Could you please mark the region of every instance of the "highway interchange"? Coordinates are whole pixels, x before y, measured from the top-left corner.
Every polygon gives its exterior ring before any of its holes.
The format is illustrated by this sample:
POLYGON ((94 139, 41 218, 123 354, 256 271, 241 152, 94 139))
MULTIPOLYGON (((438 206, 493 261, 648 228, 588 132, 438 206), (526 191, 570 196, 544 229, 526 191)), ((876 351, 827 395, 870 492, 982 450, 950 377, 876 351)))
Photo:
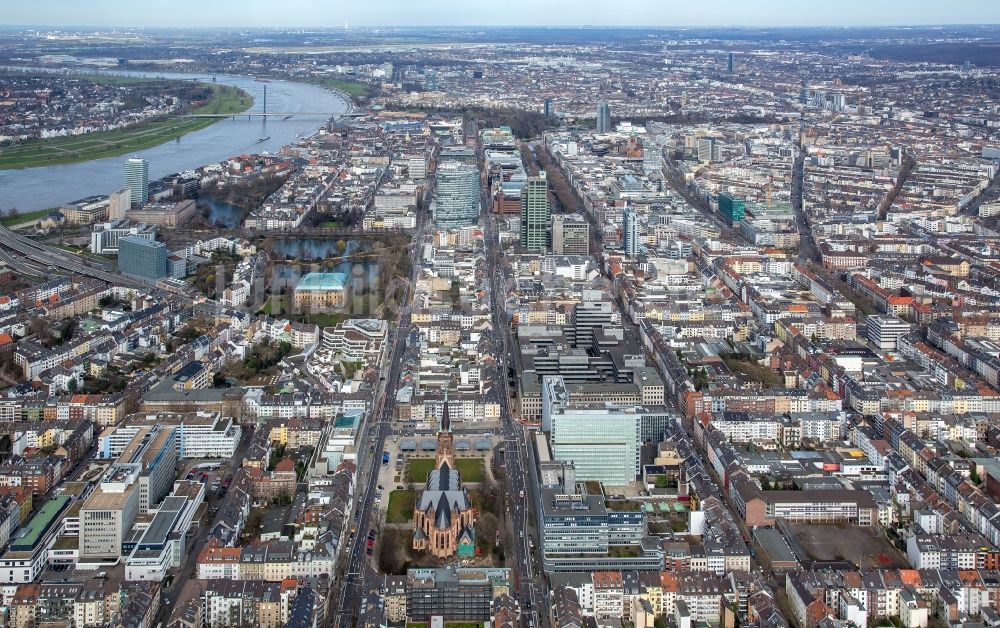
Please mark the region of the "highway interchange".
MULTIPOLYGON (((123 285, 135 287, 149 287, 136 280, 133 280, 114 272, 109 272, 103 264, 86 263, 79 257, 49 246, 44 245, 11 230, 4 226, 0 226, 0 246, 11 250, 27 259, 47 267, 64 270, 76 274, 92 277, 116 285, 123 285)), ((22 261, 16 262, 20 272, 28 272, 22 261)))

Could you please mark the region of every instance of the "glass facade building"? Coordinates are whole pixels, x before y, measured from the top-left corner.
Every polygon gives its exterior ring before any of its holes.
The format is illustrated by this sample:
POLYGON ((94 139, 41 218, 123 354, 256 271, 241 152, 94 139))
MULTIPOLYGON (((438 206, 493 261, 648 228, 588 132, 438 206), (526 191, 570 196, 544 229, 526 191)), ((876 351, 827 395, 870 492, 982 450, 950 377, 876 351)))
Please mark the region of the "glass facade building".
POLYGON ((121 273, 155 281, 167 276, 167 248, 163 242, 132 236, 119 239, 119 247, 118 268, 121 273))
POLYGON ((639 240, 639 231, 638 218, 633 209, 625 209, 623 213, 623 240, 624 250, 627 256, 635 258, 638 254, 640 249, 639 240))
POLYGON ((640 466, 641 422, 640 415, 631 408, 578 409, 570 407, 562 413, 554 413, 551 418, 551 446, 554 461, 573 461, 578 481, 594 480, 609 485, 622 486, 634 481, 638 475, 640 466))
POLYGON ((745 216, 745 201, 742 199, 738 199, 727 194, 723 194, 719 196, 718 203, 720 213, 725 217, 730 225, 743 220, 745 216))
POLYGON ((612 131, 612 126, 610 108, 609 104, 605 101, 600 103, 597 110, 596 127, 596 133, 608 133, 612 131))
POLYGON ((439 228, 453 228, 477 224, 480 212, 480 176, 478 168, 471 165, 449 161, 441 164, 436 171, 436 182, 437 188, 434 203, 433 214, 434 220, 439 228))

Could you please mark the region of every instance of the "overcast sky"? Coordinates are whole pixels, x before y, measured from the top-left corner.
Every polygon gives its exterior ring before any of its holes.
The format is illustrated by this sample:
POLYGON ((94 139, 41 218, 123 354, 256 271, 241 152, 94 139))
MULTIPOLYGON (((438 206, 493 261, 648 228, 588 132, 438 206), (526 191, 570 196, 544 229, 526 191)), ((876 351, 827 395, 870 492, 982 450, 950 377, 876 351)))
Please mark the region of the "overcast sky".
POLYGON ((111 26, 260 26, 343 27, 345 22, 354 26, 494 25, 698 26, 702 25, 803 26, 954 24, 1000 23, 1000 0, 545 0, 349 0, 1 0, 0 25, 111 26))

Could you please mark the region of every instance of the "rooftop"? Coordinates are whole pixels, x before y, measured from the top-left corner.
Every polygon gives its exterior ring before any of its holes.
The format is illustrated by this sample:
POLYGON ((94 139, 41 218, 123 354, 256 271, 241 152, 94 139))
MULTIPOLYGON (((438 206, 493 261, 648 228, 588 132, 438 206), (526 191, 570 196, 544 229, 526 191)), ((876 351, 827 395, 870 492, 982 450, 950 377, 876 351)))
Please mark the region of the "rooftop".
POLYGON ((27 525, 22 532, 10 545, 10 551, 32 551, 38 542, 60 515, 70 501, 70 496, 57 496, 49 499, 27 525))
POLYGON ((297 291, 317 291, 344 290, 348 276, 344 273, 334 272, 314 272, 309 273, 302 277, 295 289, 297 291))

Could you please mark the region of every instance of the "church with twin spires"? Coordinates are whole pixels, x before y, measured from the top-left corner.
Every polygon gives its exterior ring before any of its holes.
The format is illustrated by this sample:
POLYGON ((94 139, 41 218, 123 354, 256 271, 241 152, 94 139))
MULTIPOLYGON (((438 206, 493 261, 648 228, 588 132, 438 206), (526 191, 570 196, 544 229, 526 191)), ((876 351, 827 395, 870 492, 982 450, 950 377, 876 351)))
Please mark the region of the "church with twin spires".
POLYGON ((446 393, 439 432, 437 438, 435 467, 429 474, 424 488, 414 510, 414 522, 413 549, 426 551, 436 558, 471 557, 475 555, 475 511, 471 504, 468 493, 462 485, 459 472, 455 465, 455 451, 448 410, 446 393))

